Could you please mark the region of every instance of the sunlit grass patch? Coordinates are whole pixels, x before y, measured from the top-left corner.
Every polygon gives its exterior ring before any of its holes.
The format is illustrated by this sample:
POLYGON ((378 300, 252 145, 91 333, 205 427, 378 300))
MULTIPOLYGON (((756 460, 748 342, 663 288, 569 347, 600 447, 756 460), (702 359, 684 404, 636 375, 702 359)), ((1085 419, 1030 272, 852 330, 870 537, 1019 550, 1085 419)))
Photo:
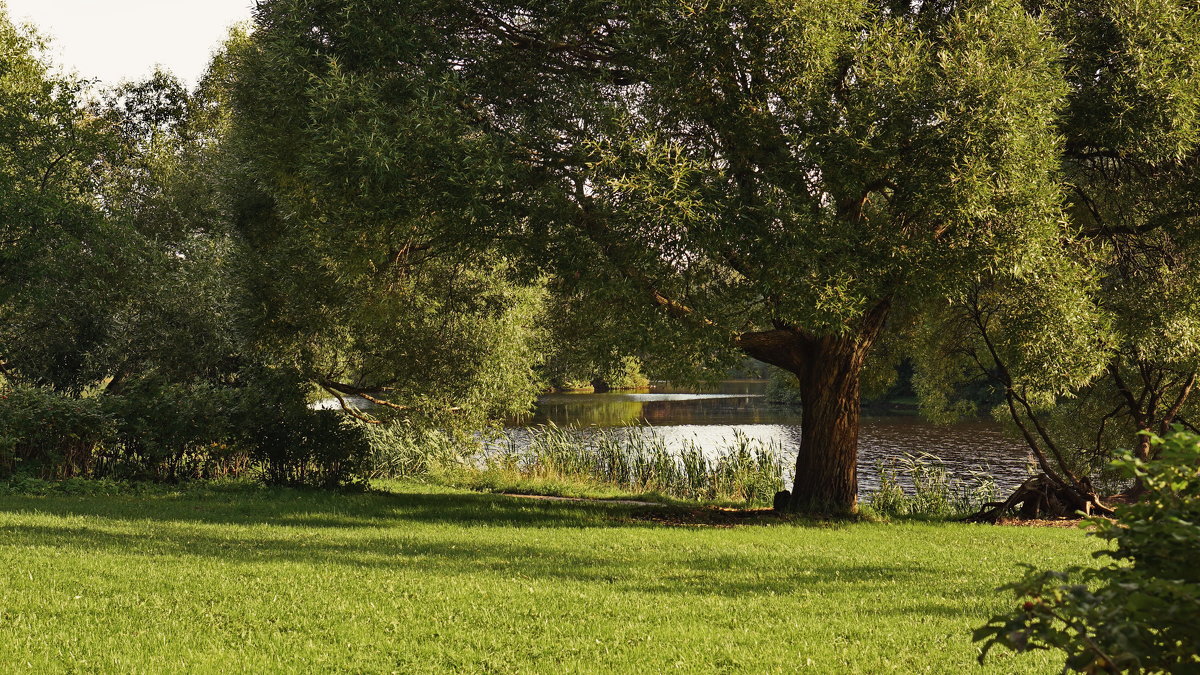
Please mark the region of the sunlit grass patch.
MULTIPOLYGON (((661 526, 634 519, 635 506, 516 499, 426 485, 392 484, 389 492, 331 493, 245 486, 200 487, 159 494, 112 496, 0 496, 0 669, 7 671, 196 672, 302 671, 409 672, 790 672, 802 665, 818 672, 963 672, 976 670, 970 632, 1009 601, 992 588, 1016 576, 1019 561, 1048 566, 1087 562, 1095 543, 1073 530, 924 523, 809 523, 707 528, 661 526)), ((1051 660, 1036 656, 996 660, 981 672, 1052 672, 1051 660)))

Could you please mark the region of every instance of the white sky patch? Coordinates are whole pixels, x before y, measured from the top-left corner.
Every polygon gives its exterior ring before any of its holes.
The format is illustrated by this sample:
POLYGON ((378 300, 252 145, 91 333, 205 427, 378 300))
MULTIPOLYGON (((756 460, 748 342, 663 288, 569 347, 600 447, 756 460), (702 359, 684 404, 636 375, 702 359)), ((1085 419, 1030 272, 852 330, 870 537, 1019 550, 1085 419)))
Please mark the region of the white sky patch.
POLYGON ((57 66, 86 78, 99 78, 105 85, 144 78, 158 65, 165 67, 190 86, 195 85, 216 49, 224 40, 231 25, 250 19, 255 0, 7 0, 8 12, 13 22, 34 24, 41 35, 51 40, 50 55, 57 66))

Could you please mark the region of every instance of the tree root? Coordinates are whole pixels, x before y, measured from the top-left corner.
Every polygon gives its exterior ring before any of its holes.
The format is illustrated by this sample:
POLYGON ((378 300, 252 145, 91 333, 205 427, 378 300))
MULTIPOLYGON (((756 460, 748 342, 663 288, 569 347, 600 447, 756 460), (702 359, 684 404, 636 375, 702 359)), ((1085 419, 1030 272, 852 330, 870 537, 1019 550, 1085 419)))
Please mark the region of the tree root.
POLYGON ((1017 518, 1024 520, 1076 518, 1081 513, 1088 515, 1112 515, 1112 509, 1104 505, 1096 494, 1056 483, 1044 473, 1030 477, 1004 501, 986 503, 978 512, 962 519, 966 522, 989 523, 995 524, 1009 513, 1015 513, 1017 518))

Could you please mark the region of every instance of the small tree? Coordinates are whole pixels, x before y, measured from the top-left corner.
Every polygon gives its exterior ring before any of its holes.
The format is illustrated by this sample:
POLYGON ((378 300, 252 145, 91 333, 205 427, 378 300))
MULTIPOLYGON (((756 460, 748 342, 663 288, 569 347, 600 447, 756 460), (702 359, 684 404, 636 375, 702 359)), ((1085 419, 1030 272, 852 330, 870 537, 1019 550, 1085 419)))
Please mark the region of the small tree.
POLYGON ((1066 667, 1085 672, 1200 672, 1200 538, 1200 436, 1176 431, 1165 438, 1149 436, 1158 458, 1149 461, 1130 453, 1116 464, 1145 485, 1145 497, 1141 502, 1116 509, 1117 522, 1097 517, 1086 521, 1097 536, 1112 542, 1113 548, 1095 553, 1112 561, 1101 568, 1073 567, 1061 572, 1030 569, 1022 580, 1002 588, 1014 590, 1022 604, 1012 613, 999 615, 975 632, 975 640, 985 642, 981 663, 993 646, 999 645, 1021 652, 1050 648, 1067 652, 1066 667))

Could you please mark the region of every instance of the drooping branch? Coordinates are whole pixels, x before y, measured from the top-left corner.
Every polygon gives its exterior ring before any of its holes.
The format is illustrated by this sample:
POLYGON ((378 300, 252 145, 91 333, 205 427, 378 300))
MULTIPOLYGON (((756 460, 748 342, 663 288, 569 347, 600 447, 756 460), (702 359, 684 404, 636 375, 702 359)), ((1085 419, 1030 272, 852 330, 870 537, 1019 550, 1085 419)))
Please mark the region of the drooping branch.
MULTIPOLYGON (((317 381, 318 385, 327 390, 335 393, 341 402, 341 398, 336 392, 359 397, 371 403, 394 410, 402 412, 413 412, 418 410, 411 406, 400 405, 386 399, 378 397, 372 394, 378 389, 370 389, 328 379, 321 379, 317 381)), ((440 412, 450 413, 461 412, 463 408, 458 406, 444 408, 440 412)))
POLYGON ((342 411, 363 422, 376 425, 384 423, 380 420, 368 417, 349 405, 341 393, 337 390, 331 387, 321 384, 322 388, 336 398, 342 411))
POLYGON ((1134 419, 1136 425, 1140 428, 1144 428, 1144 419, 1145 415, 1141 403, 1126 383, 1120 372, 1119 361, 1115 358, 1107 365, 1107 369, 1115 384, 1118 392, 1125 401, 1131 415, 1134 419))
POLYGON ((1196 384, 1198 375, 1197 371, 1192 371, 1189 376, 1174 402, 1163 416, 1160 422, 1160 429, 1159 434, 1163 435, 1167 433, 1170 427, 1192 393, 1196 384))
POLYGON ((1069 467, 1063 454, 1032 408, 1025 396, 1018 396, 1014 394, 1016 399, 1022 406, 1038 433, 1054 456, 1062 472, 1071 480, 1075 487, 1087 492, 1091 492, 1091 488, 1086 478, 1076 475, 1069 467))
MULTIPOLYGON (((1014 382, 1006 363, 1001 357, 997 348, 991 338, 987 320, 979 304, 979 299, 977 295, 971 297, 970 311, 971 317, 999 375, 1000 384, 1004 387, 1007 406, 1012 420, 1038 461, 1039 466, 1049 479, 1064 488, 1069 484, 1054 470, 1040 444, 1023 420, 1016 406, 1018 399, 1015 391, 1014 382)), ((1021 402, 1032 418, 1033 414, 1026 401, 1021 402)), ((1038 434, 1045 440, 1047 435, 1040 429, 1038 434)))

